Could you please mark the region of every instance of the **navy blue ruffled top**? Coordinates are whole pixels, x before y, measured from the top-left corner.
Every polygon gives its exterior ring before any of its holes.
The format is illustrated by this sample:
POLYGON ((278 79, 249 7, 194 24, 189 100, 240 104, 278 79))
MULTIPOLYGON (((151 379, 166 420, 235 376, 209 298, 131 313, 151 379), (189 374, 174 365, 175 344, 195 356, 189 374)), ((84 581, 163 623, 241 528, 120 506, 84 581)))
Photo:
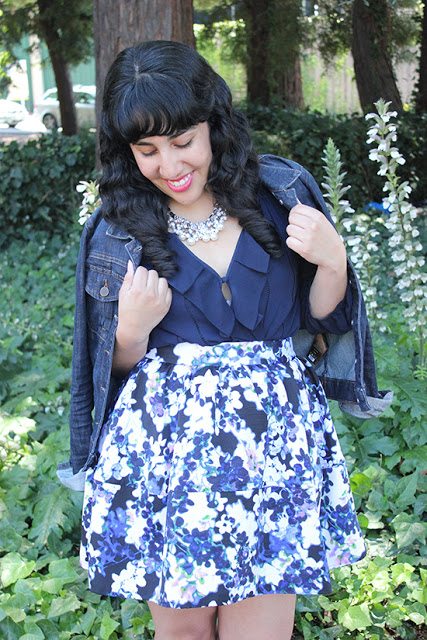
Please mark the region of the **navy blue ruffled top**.
POLYGON ((351 289, 348 285, 345 298, 330 315, 320 321, 311 315, 308 298, 316 267, 308 263, 286 246, 287 212, 269 191, 263 187, 259 197, 261 207, 265 217, 275 225, 284 243, 284 254, 280 259, 272 258, 243 228, 227 273, 223 278, 182 243, 175 234, 170 234, 169 246, 175 252, 179 269, 168 281, 173 293, 171 308, 160 324, 150 334, 149 348, 172 345, 182 342, 212 345, 227 341, 278 340, 294 335, 301 327, 313 334, 324 332, 340 334, 350 331, 351 319, 351 289), (222 292, 223 283, 227 284, 231 293, 231 302, 227 302, 222 292))

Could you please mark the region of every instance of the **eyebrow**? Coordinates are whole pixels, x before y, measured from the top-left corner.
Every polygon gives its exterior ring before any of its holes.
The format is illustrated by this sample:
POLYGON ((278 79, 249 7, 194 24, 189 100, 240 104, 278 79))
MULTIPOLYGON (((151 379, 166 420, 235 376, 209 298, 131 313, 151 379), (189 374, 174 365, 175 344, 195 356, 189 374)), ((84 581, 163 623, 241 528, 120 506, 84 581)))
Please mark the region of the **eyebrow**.
MULTIPOLYGON (((172 140, 182 135, 195 129, 197 125, 193 125, 187 129, 182 130, 167 136, 168 140, 172 140)), ((142 138, 135 143, 133 144, 140 146, 151 146, 154 144, 151 142, 143 141, 146 139, 142 138)))

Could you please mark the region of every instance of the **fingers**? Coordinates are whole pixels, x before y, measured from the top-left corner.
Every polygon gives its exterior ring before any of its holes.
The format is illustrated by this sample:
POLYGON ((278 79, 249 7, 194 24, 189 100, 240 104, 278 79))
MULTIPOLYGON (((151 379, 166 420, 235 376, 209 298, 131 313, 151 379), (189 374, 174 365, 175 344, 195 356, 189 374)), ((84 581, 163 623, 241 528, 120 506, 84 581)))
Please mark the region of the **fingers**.
POLYGON ((288 238, 287 243, 289 247, 298 252, 302 249, 310 251, 311 245, 320 234, 323 221, 322 218, 328 222, 321 212, 302 204, 298 204, 289 212, 289 223, 287 227, 288 238))
POLYGON ((315 232, 317 227, 321 225, 325 219, 329 223, 323 214, 323 213, 311 207, 305 205, 299 204, 292 208, 289 214, 289 225, 294 229, 301 229, 315 232))
POLYGON ((127 270, 119 294, 119 316, 121 307, 122 314, 128 310, 133 310, 143 314, 157 314, 159 309, 166 313, 169 309, 172 298, 172 293, 169 287, 167 280, 159 275, 155 270, 149 270, 140 265, 134 272, 132 263, 129 261, 127 270))
POLYGON ((134 271, 132 263, 130 259, 128 262, 126 274, 125 274, 119 295, 123 293, 126 293, 131 288, 134 276, 134 271))
POLYGON ((289 223, 287 227, 288 236, 286 243, 288 247, 310 262, 319 266, 324 266, 333 269, 345 267, 345 248, 338 234, 333 226, 323 213, 311 207, 300 203, 292 208, 289 214, 289 223))
POLYGON ((164 299, 169 289, 167 280, 159 275, 155 270, 148 270, 140 265, 135 272, 132 285, 133 288, 142 292, 149 296, 164 299))

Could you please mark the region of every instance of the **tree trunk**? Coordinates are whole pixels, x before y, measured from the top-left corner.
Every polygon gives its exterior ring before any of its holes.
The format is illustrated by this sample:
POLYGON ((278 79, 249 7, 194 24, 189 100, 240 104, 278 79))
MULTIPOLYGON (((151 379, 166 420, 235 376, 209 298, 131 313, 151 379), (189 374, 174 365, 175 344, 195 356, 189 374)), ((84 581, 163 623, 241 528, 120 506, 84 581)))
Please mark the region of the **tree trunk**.
POLYGON ((304 105, 300 59, 300 48, 303 41, 301 0, 270 0, 271 4, 270 11, 269 74, 270 96, 270 103, 274 102, 283 107, 290 109, 303 109, 304 105))
POLYGON ((290 65, 283 69, 276 79, 276 85, 274 91, 274 95, 278 103, 285 108, 290 109, 304 109, 304 100, 302 86, 302 78, 300 60, 299 54, 295 59, 292 66, 290 65))
POLYGON ((247 46, 247 95, 249 103, 258 104, 265 106, 269 106, 270 95, 268 79, 269 75, 268 70, 268 54, 269 32, 270 27, 269 22, 268 2, 265 0, 244 0, 244 4, 247 15, 247 27, 249 31, 247 46))
POLYGON ((427 112, 427 4, 425 1, 423 11, 421 45, 421 52, 420 56, 418 90, 416 102, 416 109, 420 112, 427 112))
POLYGON ((97 95, 96 102, 97 122, 99 123, 101 110, 103 85, 108 70, 118 53, 123 49, 143 41, 164 39, 182 42, 195 47, 195 39, 193 31, 193 0, 125 0, 94 0, 94 35, 97 95))
POLYGON ((299 55, 300 39, 300 31, 299 18, 301 10, 300 0, 244 0, 247 17, 248 38, 247 51, 247 65, 248 101, 266 106, 277 103, 288 108, 304 108, 301 72, 299 55))
POLYGON ((54 27, 53 21, 49 14, 49 0, 38 0, 39 16, 38 21, 45 40, 51 61, 57 87, 61 121, 63 135, 69 136, 77 134, 77 121, 70 68, 61 51, 61 42, 60 35, 54 27))
POLYGON ((390 107, 401 112, 403 108, 401 97, 395 79, 389 51, 390 33, 390 11, 387 4, 387 0, 362 0, 354 0, 352 24, 352 51, 354 62, 354 69, 361 107, 365 113, 374 109, 373 104, 381 98, 392 103, 390 107))

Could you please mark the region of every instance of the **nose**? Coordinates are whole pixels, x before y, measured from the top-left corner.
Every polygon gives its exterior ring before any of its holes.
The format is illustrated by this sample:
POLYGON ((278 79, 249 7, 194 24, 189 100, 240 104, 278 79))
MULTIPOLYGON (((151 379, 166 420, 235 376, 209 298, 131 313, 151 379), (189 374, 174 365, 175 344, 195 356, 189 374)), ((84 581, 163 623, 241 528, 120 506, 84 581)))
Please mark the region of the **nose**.
POLYGON ((166 150, 160 154, 159 167, 159 173, 162 179, 170 180, 174 180, 181 177, 183 164, 182 163, 174 152, 170 150, 166 150))

